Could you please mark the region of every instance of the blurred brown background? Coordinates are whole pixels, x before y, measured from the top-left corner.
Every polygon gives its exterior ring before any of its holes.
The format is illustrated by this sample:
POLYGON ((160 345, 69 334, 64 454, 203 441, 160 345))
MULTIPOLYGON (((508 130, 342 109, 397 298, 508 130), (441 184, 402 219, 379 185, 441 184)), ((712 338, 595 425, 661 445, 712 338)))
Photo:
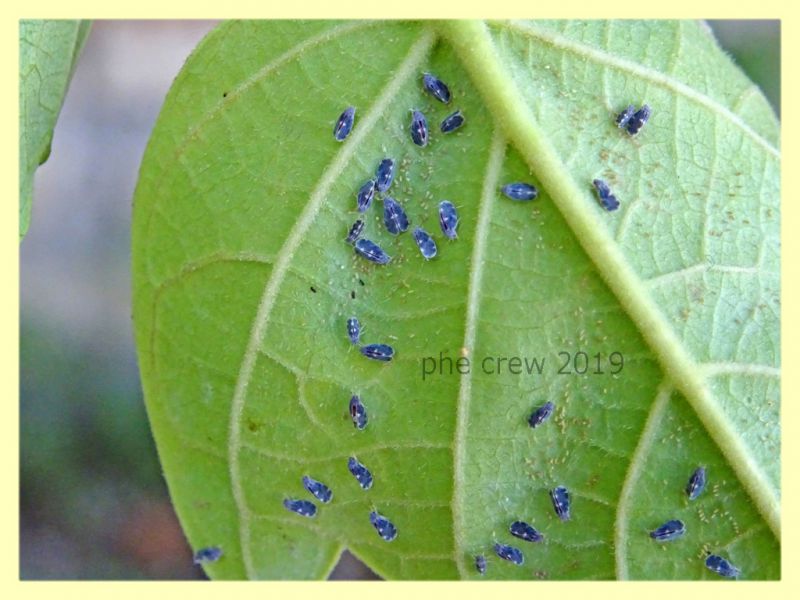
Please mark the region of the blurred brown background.
MULTIPOLYGON (((205 21, 99 21, 94 24, 75 73, 56 128, 50 158, 36 175, 31 229, 21 245, 20 413, 21 417, 20 578, 25 579, 204 579, 202 571, 192 565, 191 554, 170 505, 147 423, 139 383, 130 322, 129 254, 131 201, 144 148, 168 88, 192 49, 217 23, 205 21)), ((763 89, 779 113, 780 69, 780 30, 778 21, 710 21, 721 44, 763 89)), ((346 553, 332 578, 375 578, 368 569, 346 553)))

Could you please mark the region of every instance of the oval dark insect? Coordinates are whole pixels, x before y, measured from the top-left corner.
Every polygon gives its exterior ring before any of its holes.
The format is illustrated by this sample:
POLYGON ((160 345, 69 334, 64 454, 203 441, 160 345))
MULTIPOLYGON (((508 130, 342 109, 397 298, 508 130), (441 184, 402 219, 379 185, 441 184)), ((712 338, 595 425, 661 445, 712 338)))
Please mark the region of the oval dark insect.
POLYGON ((426 260, 429 260, 435 257, 437 253, 437 247, 435 242, 431 236, 426 231, 419 227, 416 227, 412 233, 415 241, 421 253, 426 260))
POLYGON ((646 104, 645 104, 631 116, 626 125, 626 130, 630 136, 634 136, 638 134, 641 129, 648 121, 651 115, 651 108, 646 104))
POLYGON ((522 521, 514 521, 509 527, 509 532, 516 537, 531 542, 539 542, 543 540, 543 535, 533 527, 527 523, 522 521))
POLYGON ((373 477, 369 470, 354 457, 350 457, 348 460, 348 468, 350 472, 358 482, 361 488, 365 490, 370 489, 373 483, 373 477))
POLYGON ((386 362, 392 360, 394 353, 393 347, 385 344, 368 344, 370 345, 365 345, 360 348, 360 352, 366 357, 375 360, 386 362))
POLYGON ((374 511, 370 511, 370 522, 384 541, 391 542, 397 537, 397 530, 394 524, 385 517, 374 511))
POLYGON ((482 555, 475 555, 475 566, 478 573, 482 575, 486 573, 486 566, 487 566, 485 557, 482 555))
POLYGON ((705 559, 705 564, 708 569, 726 578, 736 578, 740 574, 740 570, 734 566, 727 560, 720 556, 712 554, 705 559))
POLYGON ((463 115, 459 109, 453 113, 449 115, 441 122, 440 129, 442 133, 450 133, 460 128, 465 122, 463 115))
POLYGON ((427 73, 423 73, 423 85, 426 91, 439 101, 446 104, 449 103, 451 96, 448 86, 433 74, 425 72, 427 73))
POLYGON ((535 199, 538 195, 538 190, 534 185, 522 182, 515 182, 504 185, 501 189, 501 192, 507 197, 513 200, 520 201, 529 201, 535 199))
POLYGON ((363 231, 365 224, 364 220, 358 219, 352 224, 345 242, 353 244, 360 236, 363 231))
POLYGON ((354 247, 355 252, 364 258, 372 262, 379 264, 387 264, 391 259, 377 244, 365 238, 360 238, 355 242, 354 247))
POLYGON ((449 201, 445 200, 440 202, 439 207, 439 217, 440 227, 444 235, 448 238, 452 240, 457 238, 458 215, 455 206, 449 201))
POLYGON ((314 517, 317 511, 316 505, 309 501, 296 499, 286 499, 282 502, 285 508, 290 511, 305 517, 314 517))
POLYGON ((704 491, 706 484, 706 469, 703 467, 698 467, 691 475, 686 487, 686 493, 689 499, 690 500, 694 500, 704 491))
POLYGON ((549 401, 544 404, 533 411, 528 421, 531 428, 536 428, 548 419, 551 415, 554 409, 554 404, 549 401))
POLYGON ((409 222, 407 216, 402 206, 390 196, 383 197, 384 215, 384 221, 387 231, 394 235, 404 232, 409 228, 409 222))
POLYGON ((302 482, 306 490, 323 503, 329 503, 332 498, 332 492, 329 487, 321 482, 314 479, 309 476, 303 475, 302 482))
POLYGON ((618 128, 625 128, 628 123, 636 110, 634 105, 628 105, 623 111, 618 114, 615 120, 616 124, 618 128))
POLYGON ((570 520, 571 516, 570 511, 570 496, 566 487, 558 486, 550 491, 550 495, 553 507, 557 515, 561 521, 565 521, 570 520))
POLYGON ((194 554, 193 559, 193 563, 197 565, 219 561, 218 560, 222 557, 223 553, 222 549, 217 546, 211 546, 198 549, 194 554))
POLYGON ((354 123, 355 107, 350 106, 344 110, 337 121, 333 131, 335 139, 340 142, 345 140, 351 131, 354 123))
POLYGON ((374 197, 376 184, 374 180, 369 180, 362 185, 357 194, 357 210, 362 213, 368 210, 374 197))
POLYGON ((424 115, 419 110, 412 110, 412 117, 410 127, 410 132, 412 140, 415 144, 421 147, 425 147, 428 142, 428 133, 427 122, 424 115))
POLYGON ((384 158, 380 163, 377 169, 375 178, 377 191, 384 194, 390 187, 393 181, 395 170, 395 162, 390 158, 384 158))
POLYGON ((494 543, 494 550, 497 556, 503 559, 518 565, 522 565, 524 562, 524 555, 520 550, 512 546, 499 543, 494 543))
POLYGON ((361 325, 356 317, 352 317, 347 320, 347 334, 352 345, 356 345, 360 342, 361 325))
POLYGON ((360 430, 364 430, 367 426, 368 418, 366 408, 360 400, 359 395, 353 395, 350 400, 349 407, 351 418, 355 427, 360 430))
POLYGON ((655 540, 661 542, 672 541, 684 535, 686 530, 683 522, 679 520, 669 520, 659 527, 649 533, 650 537, 655 540))
POLYGON ((594 179, 592 182, 595 188, 599 203, 608 211, 615 211, 619 206, 619 202, 616 197, 611 192, 609 187, 605 181, 598 179, 594 179))

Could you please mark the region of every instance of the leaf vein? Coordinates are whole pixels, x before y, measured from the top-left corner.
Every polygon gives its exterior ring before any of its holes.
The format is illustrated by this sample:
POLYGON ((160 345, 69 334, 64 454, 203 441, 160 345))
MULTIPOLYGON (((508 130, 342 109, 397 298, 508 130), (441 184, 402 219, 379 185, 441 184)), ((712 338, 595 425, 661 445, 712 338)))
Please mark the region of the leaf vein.
POLYGON ((429 52, 434 40, 433 32, 426 29, 411 47, 398 68, 350 137, 337 154, 317 184, 307 203, 277 255, 274 267, 266 283, 250 333, 231 403, 229 427, 228 450, 232 491, 239 514, 239 527, 241 550, 246 573, 249 579, 255 572, 250 549, 249 512, 245 503, 238 461, 240 443, 240 423, 246 399, 247 391, 257 356, 262 345, 270 315, 282 283, 289 268, 290 262, 317 214, 335 180, 360 146, 361 141, 372 131, 380 116, 405 82, 413 75, 429 52))
MULTIPOLYGON (((494 132, 489 152, 481 197, 473 251, 470 264, 468 295, 463 346, 472 352, 475 344, 481 284, 493 201, 505 152, 505 141, 499 131, 494 132)), ((461 505, 465 487, 464 474, 466 459, 466 442, 469 426, 469 410, 471 395, 471 371, 460 378, 453 452, 454 456, 453 464, 454 482, 452 505, 455 561, 461 577, 466 578, 468 569, 463 563, 461 552, 464 542, 464 518, 461 505)))
POLYGON ((650 288, 660 287, 673 281, 683 279, 695 274, 704 272, 742 274, 751 275, 763 275, 779 277, 781 273, 762 270, 758 266, 748 267, 729 265, 721 265, 707 262, 703 262, 677 270, 657 275, 648 279, 643 279, 643 282, 650 288))
POLYGON ((624 479, 618 502, 615 523, 615 538, 614 545, 615 553, 616 575, 618 580, 625 580, 629 578, 627 561, 628 513, 633 504, 634 489, 641 475, 648 453, 657 434, 672 392, 672 387, 663 381, 658 390, 655 400, 652 404, 624 479))

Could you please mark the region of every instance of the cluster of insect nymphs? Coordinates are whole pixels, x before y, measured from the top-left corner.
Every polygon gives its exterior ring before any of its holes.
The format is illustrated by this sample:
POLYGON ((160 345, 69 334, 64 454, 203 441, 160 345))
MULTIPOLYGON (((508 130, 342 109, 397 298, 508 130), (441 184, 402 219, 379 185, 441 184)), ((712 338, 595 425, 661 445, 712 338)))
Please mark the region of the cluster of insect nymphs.
MULTIPOLYGON (((356 194, 356 210, 363 215, 369 210, 376 196, 380 197, 383 205, 383 224, 389 233, 396 236, 408 231, 410 222, 403 205, 388 194, 395 176, 395 160, 386 156, 380 161, 373 176, 361 185, 356 194)), ((345 241, 352 245, 357 255, 375 264, 387 265, 392 259, 377 243, 362 236, 366 226, 365 218, 358 218, 351 226, 345 241)), ((363 356, 378 361, 391 361, 395 353, 394 347, 383 343, 361 344, 362 327, 356 316, 347 319, 346 328, 347 336, 351 344, 358 347, 363 356)), ((443 235, 450 240, 456 240, 459 220, 455 205, 450 200, 442 200, 438 206, 439 225, 443 235)), ((429 131, 426 116, 419 110, 413 109, 411 113, 411 120, 408 131, 413 144, 422 148, 429 144, 429 131)), ((422 73, 422 86, 427 93, 443 104, 449 104, 452 96, 449 87, 432 73, 422 73)), ((435 258, 439 251, 433 236, 421 227, 417 226, 412 230, 412 237, 423 258, 427 261, 435 258)), ((397 528, 388 518, 373 510, 369 516, 370 522, 383 540, 392 541, 397 537, 397 528)), ((364 430, 368 423, 368 411, 358 394, 350 398, 349 411, 354 427, 358 430, 364 430)), ((355 107, 348 107, 340 116, 334 127, 334 138, 342 143, 354 127, 355 107)), ((351 456, 347 467, 362 489, 367 490, 371 488, 373 481, 372 473, 355 458, 351 456)), ((460 129, 465 123, 464 115, 459 109, 442 119, 439 129, 443 135, 460 129)), ((530 190, 509 189, 515 199, 531 199, 537 195, 536 189, 529 185, 530 190), (525 193, 529 198, 515 197, 525 193)), ((297 511, 295 505, 286 505, 289 509, 307 516, 314 516, 306 510, 297 511)))
MULTIPOLYGON (((396 538, 397 530, 394 524, 387 518, 373 509, 369 515, 369 521, 383 540, 390 542, 396 538)), ((373 476, 369 469, 356 458, 351 456, 348 460, 348 469, 362 490, 369 490, 373 484, 373 476)), ((329 487, 305 474, 302 479, 302 483, 306 490, 319 501, 326 504, 331 502, 333 494, 329 487)), ((283 503, 286 509, 299 515, 310 518, 315 516, 317 512, 317 507, 312 501, 301 499, 285 499, 283 503)), ((367 415, 366 410, 357 395, 353 395, 350 402, 350 411, 354 425, 358 430, 363 430, 367 424, 367 415)))
MULTIPOLYGON (((383 203, 383 222, 386 229, 392 236, 407 232, 411 224, 402 204, 388 194, 395 176, 395 160, 386 156, 380 161, 373 177, 362 184, 356 193, 356 210, 363 215, 368 212, 377 194, 383 203)), ((352 245, 357 255, 375 264, 387 265, 392 259, 375 241, 362 237, 366 226, 365 218, 358 218, 350 228, 345 242, 352 245)), ((363 357, 387 363, 393 359, 395 352, 393 346, 383 343, 361 344, 362 327, 357 317, 353 316, 346 321, 346 333, 351 344, 358 347, 363 357)), ((446 200, 439 203, 439 221, 442 232, 448 239, 455 239, 458 220, 456 209, 452 202, 446 200)), ((413 110, 409 132, 414 145, 425 147, 429 140, 427 120, 421 111, 413 110)), ((390 520, 376 510, 369 512, 369 521, 381 538, 388 542, 395 540, 399 531, 390 520)), ((411 235, 424 259, 430 260, 436 257, 438 250, 434 238, 421 227, 415 227, 411 235)), ((431 73, 424 73, 421 78, 424 89, 442 103, 449 104, 451 97, 449 88, 431 73)), ((348 469, 362 490, 370 490, 375 479, 369 469, 352 455, 348 460, 348 469)), ((351 106, 344 110, 334 126, 333 134, 336 141, 344 142, 354 127, 356 108, 351 106)), ((366 429, 368 422, 368 411, 358 394, 350 397, 349 410, 354 427, 360 431, 366 429)), ((315 517, 318 508, 312 501, 300 499, 284 499, 284 505, 287 510, 306 517, 315 517)), ((302 484, 318 500, 326 503, 332 500, 332 491, 322 483, 304 475, 302 484)), ((459 109, 442 120, 440 131, 445 134, 455 131, 465 123, 463 114, 459 109)))
MULTIPOLYGON (((655 529, 649 532, 650 537, 657 542, 667 542, 679 539, 686 533, 686 527, 683 521, 676 519, 670 519, 655 529)), ((732 565, 729 561, 722 557, 714 554, 708 554, 705 559, 706 567, 713 572, 727 578, 737 578, 740 573, 739 569, 732 565)), ((707 475, 705 467, 697 467, 692 473, 685 488, 685 492, 690 502, 697 499, 705 489, 707 481, 707 475)))
MULTIPOLYGON (((361 186, 356 195, 356 207, 359 213, 367 213, 377 193, 382 196, 384 225, 390 234, 397 235, 408 230, 409 220, 402 205, 387 194, 395 177, 395 160, 385 157, 379 164, 373 177, 361 186)), ((392 259, 377 243, 361 237, 365 227, 365 219, 357 219, 350 228, 345 242, 353 245, 356 254, 376 264, 387 265, 392 259)), ((346 324, 347 336, 366 358, 386 362, 391 361, 395 352, 393 346, 381 343, 361 345, 361 325, 356 317, 350 317, 346 324)), ((651 109, 646 104, 637 110, 634 105, 627 106, 615 119, 617 126, 632 136, 637 135, 650 117, 651 109)), ((450 240, 457 239, 458 213, 452 202, 445 200, 439 203, 438 213, 441 232, 450 240)), ((686 525, 680 519, 671 519, 648 533, 655 542, 668 542, 684 537, 686 525)), ((512 182, 502 186, 499 191, 509 199, 521 202, 535 200, 540 192, 532 183, 512 182)), ((570 493, 566 487, 558 486, 548 491, 555 515, 563 522, 571 519, 570 493)), ((421 111, 413 109, 409 131, 413 143, 421 148, 427 146, 429 139, 427 120, 421 111)), ((544 534, 525 521, 516 520, 509 525, 508 534, 531 544, 544 541, 544 534)), ((433 74, 425 72, 422 76, 423 87, 434 98, 445 104, 450 104, 451 94, 447 85, 433 74)), ((386 517, 372 509, 368 520, 382 539, 391 543, 398 535, 396 526, 386 517)), ((705 559, 706 568, 724 577, 737 578, 741 571, 723 557, 709 553, 705 559)), ((437 254, 436 241, 423 229, 417 226, 411 234, 425 260, 433 259, 437 254)), ((373 484, 373 474, 359 460, 351 456, 348 460, 348 470, 363 490, 369 490, 373 484)), ((321 503, 331 503, 333 496, 331 488, 305 474, 301 481, 308 493, 321 503)), ((337 121, 333 132, 335 140, 341 142, 347 138, 354 125, 356 108, 351 106, 344 110, 337 121)), ((360 397, 354 394, 349 401, 350 416, 356 430, 364 430, 368 423, 368 412, 360 397)), ((282 503, 287 510, 303 517, 312 518, 317 514, 317 505, 307 499, 287 498, 282 503)), ((596 179, 592 182, 601 206, 609 211, 617 210, 619 202, 605 181, 596 179)), ((492 548, 498 557, 517 565, 524 564, 524 554, 518 547, 495 541, 492 548)), ((695 500, 706 487, 706 469, 699 466, 692 474, 686 487, 688 500, 695 500)), ((554 412, 554 404, 548 401, 534 410, 527 421, 533 430, 545 423, 554 412)), ((217 562, 224 553, 218 546, 203 547, 194 554, 194 564, 217 562)), ((465 123, 464 117, 459 109, 442 119, 440 130, 444 135, 457 130, 465 123)), ((487 571, 487 559, 482 553, 474 557, 475 568, 481 576, 487 571)))
MULTIPOLYGON (((384 158, 379 164, 373 177, 366 181, 356 193, 356 207, 359 213, 367 213, 376 195, 380 195, 383 206, 383 220, 386 230, 394 236, 408 231, 410 225, 408 217, 402 204, 387 194, 395 176, 395 161, 391 158, 384 158)), ((361 237, 365 228, 365 219, 359 218, 351 226, 346 239, 347 243, 352 244, 356 254, 374 263, 384 265, 391 261, 391 257, 374 241, 361 237)), ((412 142, 419 147, 427 147, 429 140, 429 131, 426 117, 420 110, 412 110, 409 131, 412 142)), ((439 203, 439 221, 442 232, 449 239, 455 239, 458 216, 454 205, 446 200, 439 203)), ((413 229, 412 236, 424 260, 431 260, 437 256, 438 250, 435 240, 426 230, 418 226, 413 229)), ((423 73, 422 78, 423 87, 434 98, 445 104, 450 104, 451 94, 446 84, 430 73, 423 73)), ((334 138, 338 141, 344 141, 354 126, 355 107, 348 107, 340 116, 334 128, 334 138)), ((439 130, 446 135, 462 127, 465 121, 461 111, 457 110, 443 119, 439 130)))
MULTIPOLYGON (((685 524, 680 519, 670 519, 649 533, 650 537, 657 542, 667 542, 681 538, 686 532, 685 524)), ((563 486, 558 486, 548 491, 555 515, 562 521, 569 521, 571 517, 571 501, 568 489, 563 486)), ((517 520, 511 523, 508 530, 511 535, 522 540, 533 543, 541 542, 545 535, 526 522, 517 520)), ((736 578, 741 572, 726 559, 714 554, 707 554, 705 564, 708 569, 724 577, 736 578)), ((704 491, 706 484, 706 468, 698 467, 693 471, 685 488, 686 495, 690 501, 694 500, 704 491)), ((493 549, 498 557, 517 565, 524 564, 524 555, 521 549, 511 545, 495 541, 493 549)), ((528 419, 529 426, 534 429, 543 425, 551 416, 555 408, 553 403, 549 401, 535 408, 528 419)), ((487 559, 482 553, 474 557, 475 568, 479 574, 484 575, 487 569, 487 559)))

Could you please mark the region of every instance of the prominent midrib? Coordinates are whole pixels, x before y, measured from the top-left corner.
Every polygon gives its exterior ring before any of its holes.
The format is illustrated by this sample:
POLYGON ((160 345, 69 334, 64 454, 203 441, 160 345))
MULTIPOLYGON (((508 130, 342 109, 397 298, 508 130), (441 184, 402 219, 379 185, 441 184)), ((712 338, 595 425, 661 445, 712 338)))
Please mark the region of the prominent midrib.
POLYGON ((255 573, 252 557, 250 553, 250 515, 245 500, 240 474, 238 455, 241 446, 240 435, 240 423, 249 384, 259 349, 262 345, 274 304, 291 262, 306 233, 314 221, 330 189, 339 175, 343 172, 362 142, 377 124, 378 120, 400 89, 417 70, 429 52, 435 39, 434 31, 425 28, 372 106, 354 128, 352 133, 323 174, 312 193, 309 200, 276 256, 274 266, 264 288, 252 326, 232 397, 229 424, 228 449, 229 468, 232 492, 239 517, 239 533, 242 558, 247 578, 252 579, 255 573))
POLYGON ((710 392, 703 374, 650 296, 645 286, 590 205, 586 196, 539 127, 531 110, 524 102, 522 94, 508 70, 501 62, 485 23, 472 21, 445 21, 438 25, 450 40, 498 123, 502 124, 506 134, 537 175, 602 277, 636 325, 640 333, 657 356, 662 367, 675 386, 686 398, 711 436, 720 448, 775 536, 780 540, 780 506, 771 482, 754 460, 710 392))
MULTIPOLYGON (((491 215, 491 208, 504 156, 505 141, 497 129, 493 136, 485 173, 475 234, 475 241, 471 258, 463 346, 470 353, 474 352, 485 252, 491 215)), ((463 560, 464 538, 463 507, 464 491, 464 473, 466 442, 468 431, 470 402, 472 393, 470 372, 460 378, 455 431, 453 446, 453 464, 454 484, 451 508, 453 517, 454 557, 460 576, 466 579, 467 573, 463 560)))

